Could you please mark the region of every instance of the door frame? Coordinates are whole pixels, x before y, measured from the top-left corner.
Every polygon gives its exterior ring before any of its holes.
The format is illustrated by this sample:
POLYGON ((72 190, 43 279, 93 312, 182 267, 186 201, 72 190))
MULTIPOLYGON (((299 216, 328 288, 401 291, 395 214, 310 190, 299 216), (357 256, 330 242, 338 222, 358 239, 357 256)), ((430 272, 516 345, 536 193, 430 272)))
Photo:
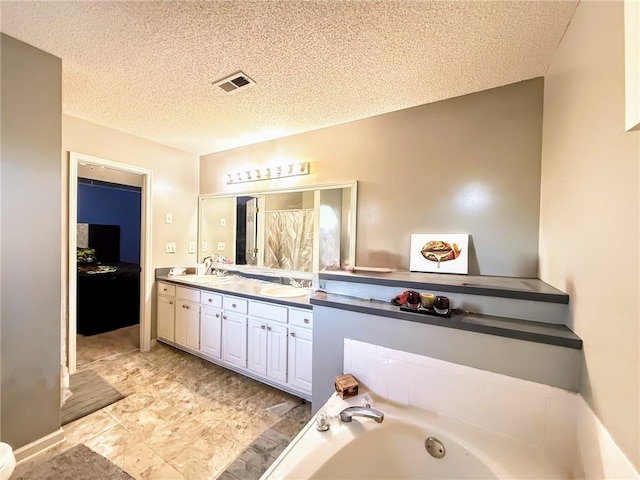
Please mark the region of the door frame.
POLYGON ((152 170, 134 166, 101 158, 69 151, 68 183, 68 275, 67 308, 68 315, 67 324, 67 364, 70 375, 76 371, 76 356, 77 310, 76 304, 77 292, 77 203, 78 181, 78 167, 80 163, 113 169, 142 176, 141 201, 141 242, 140 261, 141 267, 140 284, 140 351, 149 351, 151 346, 151 305, 153 281, 151 257, 152 248, 151 239, 152 197, 152 170))

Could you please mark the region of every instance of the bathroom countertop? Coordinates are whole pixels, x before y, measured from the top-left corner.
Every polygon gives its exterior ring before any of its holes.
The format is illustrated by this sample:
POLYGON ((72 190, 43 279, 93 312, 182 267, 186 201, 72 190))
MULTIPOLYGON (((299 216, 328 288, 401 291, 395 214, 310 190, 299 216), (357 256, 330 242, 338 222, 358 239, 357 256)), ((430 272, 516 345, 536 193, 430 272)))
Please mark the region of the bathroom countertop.
POLYGON ((170 283, 178 285, 192 287, 197 289, 210 291, 223 294, 231 294, 236 296, 294 307, 307 309, 311 309, 309 294, 298 297, 283 298, 273 297, 261 294, 262 289, 269 285, 278 286, 284 286, 280 284, 273 284, 260 280, 238 277, 234 277, 228 282, 216 284, 210 284, 195 282, 189 279, 189 275, 179 276, 157 275, 156 280, 170 283))
POLYGON ((444 290, 450 292, 538 301, 565 304, 569 304, 569 295, 538 279, 532 278, 525 278, 444 274, 425 273, 402 271, 378 272, 359 272, 327 271, 318 273, 320 281, 325 280, 348 282, 403 288, 444 290))
POLYGON ((454 315, 450 318, 403 311, 398 307, 386 302, 375 300, 365 300, 357 298, 319 292, 315 292, 311 297, 311 304, 317 306, 331 307, 354 312, 387 317, 397 319, 475 332, 576 349, 582 349, 582 340, 572 331, 564 325, 547 323, 470 313, 454 315))

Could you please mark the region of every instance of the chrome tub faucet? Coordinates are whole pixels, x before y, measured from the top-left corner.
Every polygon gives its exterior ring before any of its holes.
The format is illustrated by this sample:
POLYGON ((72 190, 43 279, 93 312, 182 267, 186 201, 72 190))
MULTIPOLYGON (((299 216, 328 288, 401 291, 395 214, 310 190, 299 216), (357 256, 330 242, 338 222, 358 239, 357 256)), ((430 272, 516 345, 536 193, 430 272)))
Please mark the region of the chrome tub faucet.
POLYGON ((376 422, 381 424, 384 419, 384 414, 379 411, 369 407, 357 406, 353 406, 344 409, 340 413, 340 418, 342 422, 351 422, 354 416, 358 416, 372 419, 376 422))

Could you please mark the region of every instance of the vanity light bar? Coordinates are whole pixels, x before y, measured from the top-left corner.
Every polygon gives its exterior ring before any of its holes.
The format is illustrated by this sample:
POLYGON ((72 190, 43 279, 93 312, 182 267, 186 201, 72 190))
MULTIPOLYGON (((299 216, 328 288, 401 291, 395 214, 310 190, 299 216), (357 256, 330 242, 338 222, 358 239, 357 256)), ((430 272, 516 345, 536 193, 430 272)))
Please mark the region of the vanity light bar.
POLYGON ((248 170, 242 172, 230 173, 226 175, 226 180, 227 184, 231 184, 265 180, 305 175, 310 173, 310 162, 303 162, 301 163, 294 163, 258 169, 248 170))

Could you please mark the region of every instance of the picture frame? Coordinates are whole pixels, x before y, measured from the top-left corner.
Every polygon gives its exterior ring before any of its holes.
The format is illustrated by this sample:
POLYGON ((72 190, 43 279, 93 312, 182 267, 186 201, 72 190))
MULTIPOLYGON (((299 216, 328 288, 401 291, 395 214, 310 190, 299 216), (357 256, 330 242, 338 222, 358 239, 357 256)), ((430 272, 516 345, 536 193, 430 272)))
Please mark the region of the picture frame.
POLYGON ((640 2, 637 0, 624 0, 624 7, 625 67, 625 131, 636 131, 640 130, 640 2))
POLYGON ((468 256, 469 234, 411 234, 410 261, 410 270, 417 272, 442 273, 468 274, 468 256))

